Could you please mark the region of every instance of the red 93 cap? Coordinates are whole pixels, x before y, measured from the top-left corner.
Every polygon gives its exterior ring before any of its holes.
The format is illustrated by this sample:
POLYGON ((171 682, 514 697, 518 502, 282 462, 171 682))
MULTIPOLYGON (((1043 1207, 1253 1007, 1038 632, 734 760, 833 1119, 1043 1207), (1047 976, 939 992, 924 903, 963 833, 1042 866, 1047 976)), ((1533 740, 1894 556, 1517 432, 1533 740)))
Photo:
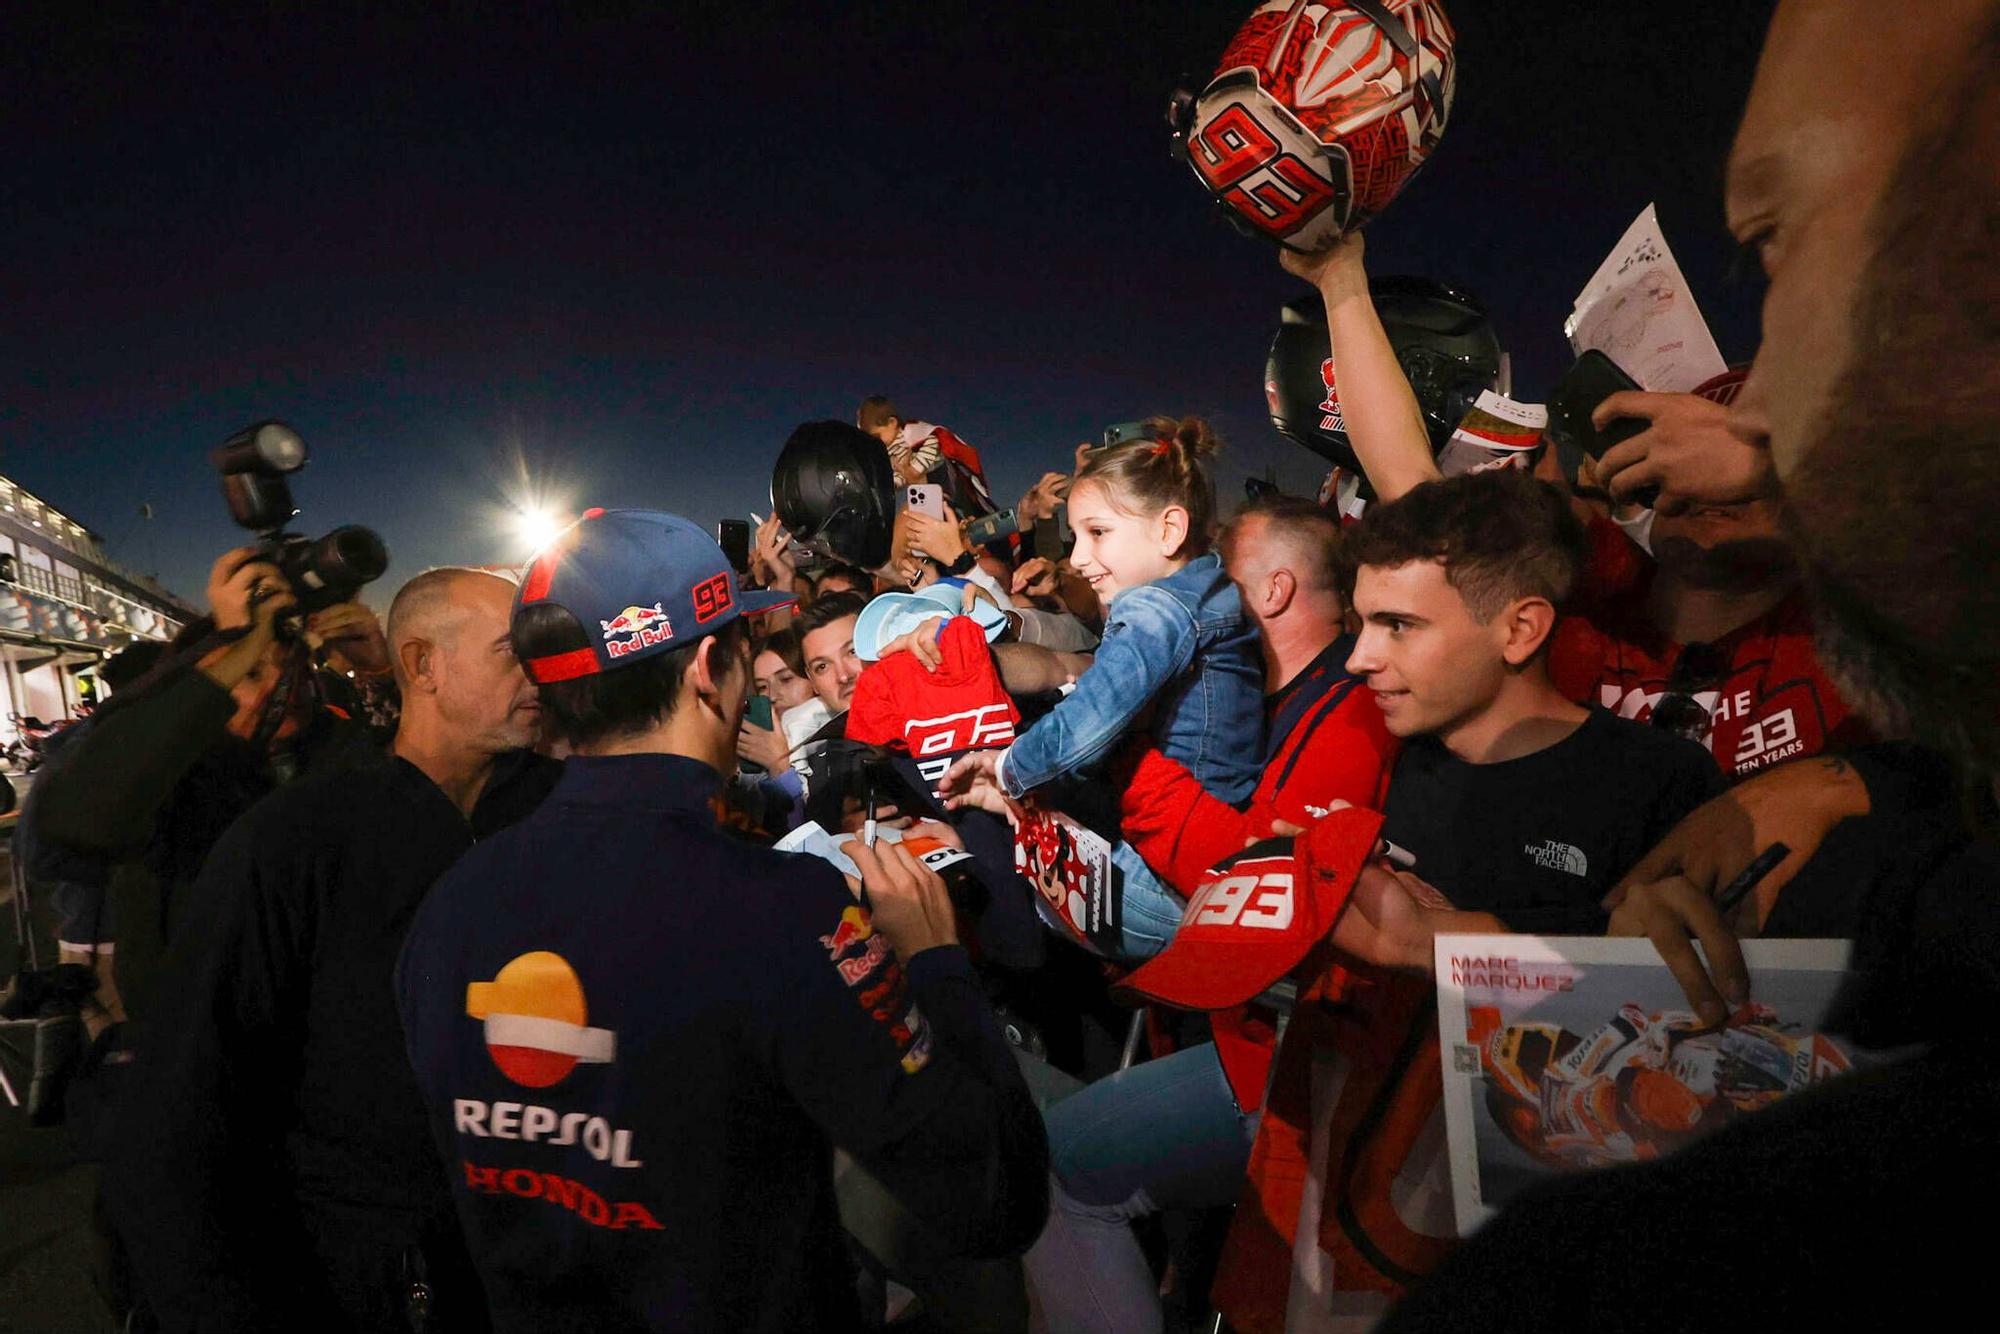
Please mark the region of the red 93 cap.
POLYGON ((659 511, 590 509, 537 555, 526 570, 513 610, 513 634, 526 672, 538 684, 558 682, 614 669, 698 641, 738 618, 795 604, 791 594, 740 589, 726 556, 711 536, 686 518, 659 511))
POLYGON ((1347 903, 1357 877, 1374 852, 1383 816, 1361 808, 1337 809, 1294 838, 1271 838, 1251 845, 1210 870, 1186 905, 1180 927, 1161 952, 1121 980, 1116 988, 1182 1008, 1207 1011, 1225 1009, 1251 1000, 1298 966, 1318 942, 1330 934, 1347 903))

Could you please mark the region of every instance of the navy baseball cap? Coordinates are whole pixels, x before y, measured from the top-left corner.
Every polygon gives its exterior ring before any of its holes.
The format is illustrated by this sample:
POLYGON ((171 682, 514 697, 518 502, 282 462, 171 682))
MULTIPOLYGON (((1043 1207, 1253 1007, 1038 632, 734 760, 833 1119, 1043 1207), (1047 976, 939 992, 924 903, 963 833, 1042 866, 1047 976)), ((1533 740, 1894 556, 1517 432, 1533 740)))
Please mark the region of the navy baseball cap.
POLYGON ((737 619, 795 604, 791 594, 740 589, 726 556, 711 536, 686 518, 660 511, 591 509, 547 546, 530 564, 517 596, 513 613, 517 647, 529 677, 540 685, 609 671, 694 642, 737 619), (549 615, 537 613, 534 643, 521 644, 523 611, 543 607, 568 614, 574 633, 559 614, 551 636, 549 615))

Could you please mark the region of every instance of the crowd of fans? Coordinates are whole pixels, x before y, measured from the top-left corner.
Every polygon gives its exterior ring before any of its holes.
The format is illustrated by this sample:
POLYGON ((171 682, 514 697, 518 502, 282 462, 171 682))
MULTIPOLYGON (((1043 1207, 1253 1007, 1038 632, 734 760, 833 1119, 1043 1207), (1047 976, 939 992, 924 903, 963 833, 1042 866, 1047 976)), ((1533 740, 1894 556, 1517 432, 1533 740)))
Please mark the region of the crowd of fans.
POLYGON ((1362 497, 1220 496, 1207 423, 1168 415, 1118 426, 1045 473, 1005 517, 972 445, 878 397, 793 433, 740 570, 695 523, 657 510, 588 511, 523 570, 437 568, 404 583, 383 618, 352 602, 297 618, 287 578, 253 546, 216 561, 203 620, 73 732, 40 772, 22 822, 28 875, 55 907, 64 962, 89 970, 89 1053, 70 1079, 69 1124, 102 1163, 102 1281, 129 1327, 180 1330, 1164 1329, 1219 1315, 1235 1330, 1645 1325, 1866 1307, 1847 1265, 1950 1274, 1963 1247, 1925 1192, 1992 1169, 1994 1085, 1978 1008, 1996 980, 1989 849, 1966 832, 1991 817, 1992 542, 1976 538, 1901 588, 1915 533, 1985 499, 1993 469, 1993 326, 1994 97, 1992 7, 1962 4, 1949 60, 1935 24, 1877 15, 1869 28, 1909 58, 1842 84, 1867 42, 1806 4, 1781 9, 1732 175, 1732 223, 1772 270, 1771 312, 1757 366, 1699 394, 1614 394, 1597 413, 1644 429, 1579 470, 1546 447, 1497 467, 1447 468, 1371 298, 1359 235, 1284 263, 1320 296, 1362 497), (1738 937, 1854 937, 1857 969, 1837 1020, 1867 1046, 1904 1054, 1656 1163, 1543 1187, 1460 1243, 1444 1164, 1432 941, 1452 932, 1649 936, 1709 1024, 1749 999, 1738 937), (1847 459, 1895 440, 1946 459, 1954 491, 1885 487, 1898 538, 1841 500, 1847 459), (1887 154, 1867 191, 1793 142, 1838 85, 1873 90, 1851 152, 1887 154), (1812 370, 1824 322, 1862 319, 1914 361, 1894 388, 1812 370), (1777 842, 1789 850, 1738 904, 1721 888, 1777 842), (1899 402, 1926 413, 1850 443, 1899 402), (1927 398, 1932 356, 1962 378, 1927 398))

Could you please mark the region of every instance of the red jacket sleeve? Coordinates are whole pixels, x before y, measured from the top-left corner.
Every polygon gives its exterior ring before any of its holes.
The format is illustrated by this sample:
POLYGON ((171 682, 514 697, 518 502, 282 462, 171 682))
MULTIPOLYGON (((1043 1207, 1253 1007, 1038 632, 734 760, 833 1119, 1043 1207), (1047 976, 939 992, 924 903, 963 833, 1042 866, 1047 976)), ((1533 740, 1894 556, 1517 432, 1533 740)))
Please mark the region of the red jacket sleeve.
POLYGON ((877 662, 866 666, 856 680, 844 735, 850 740, 868 745, 887 745, 901 740, 906 712, 898 709, 896 703, 895 666, 877 662))
POLYGON ((1121 793, 1121 829, 1128 844, 1183 897, 1198 885, 1205 871, 1224 857, 1243 848, 1252 836, 1251 816, 1210 795, 1184 766, 1149 744, 1137 751, 1121 793))

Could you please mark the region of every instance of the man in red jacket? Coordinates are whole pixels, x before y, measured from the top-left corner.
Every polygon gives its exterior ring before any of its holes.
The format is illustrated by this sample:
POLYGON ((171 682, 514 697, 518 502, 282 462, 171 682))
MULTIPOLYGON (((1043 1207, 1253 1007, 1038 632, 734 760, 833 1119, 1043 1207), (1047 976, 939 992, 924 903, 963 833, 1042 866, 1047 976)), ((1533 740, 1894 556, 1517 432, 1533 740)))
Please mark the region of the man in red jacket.
MULTIPOLYGON (((1379 807, 1396 749, 1369 691, 1343 668, 1354 641, 1344 633, 1346 607, 1339 570, 1339 529, 1331 516, 1305 500, 1278 497, 1255 503, 1235 519, 1223 538, 1222 554, 1247 611, 1259 626, 1266 667, 1268 729, 1265 775, 1242 812, 1208 795, 1186 769, 1150 747, 1138 756, 1123 787, 1122 827, 1132 846, 1177 890, 1191 895, 1210 867, 1272 832, 1274 822, 1311 823, 1345 876, 1313 905, 1237 908, 1287 924, 1275 934, 1297 943, 1296 964, 1324 933, 1308 923, 1331 922, 1380 825, 1372 810, 1338 811, 1339 806, 1379 807)), ((1235 1200, 1242 1183, 1274 1043, 1274 1015, 1266 1007, 1237 1003, 1212 1014, 1215 1040, 1120 1072, 1047 1109, 1055 1187, 1050 1224, 1026 1259, 1030 1284, 1051 1329, 1155 1329, 1160 1321, 1157 1285, 1128 1223, 1157 1209, 1206 1207, 1235 1200)), ((1130 980, 1177 967, 1174 942, 1130 980)))

